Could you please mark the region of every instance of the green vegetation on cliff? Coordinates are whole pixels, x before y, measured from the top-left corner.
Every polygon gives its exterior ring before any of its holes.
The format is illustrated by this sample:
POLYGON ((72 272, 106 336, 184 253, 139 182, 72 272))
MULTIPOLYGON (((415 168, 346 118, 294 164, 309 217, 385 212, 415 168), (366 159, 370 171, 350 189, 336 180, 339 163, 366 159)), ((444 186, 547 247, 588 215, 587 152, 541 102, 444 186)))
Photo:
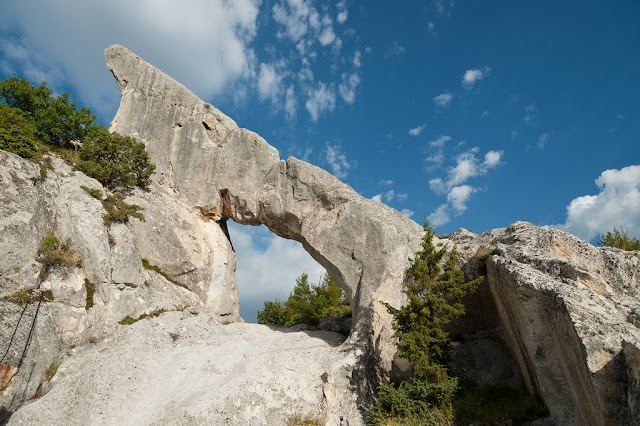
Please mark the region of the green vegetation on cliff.
POLYGON ((613 231, 600 236, 600 237, 596 243, 600 246, 612 247, 621 249, 627 251, 631 251, 640 250, 640 240, 636 238, 629 237, 627 231, 623 228, 618 229, 614 227, 613 231))

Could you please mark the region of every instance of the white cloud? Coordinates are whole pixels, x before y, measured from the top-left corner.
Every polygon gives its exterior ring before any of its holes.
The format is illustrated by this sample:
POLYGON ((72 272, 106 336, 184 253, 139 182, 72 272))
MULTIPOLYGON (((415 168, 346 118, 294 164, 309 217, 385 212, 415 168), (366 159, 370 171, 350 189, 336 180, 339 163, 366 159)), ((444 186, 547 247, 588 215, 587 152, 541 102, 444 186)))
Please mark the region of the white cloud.
POLYGON ((378 202, 382 202, 382 194, 377 194, 371 198, 373 200, 378 202))
POLYGON ((423 124, 409 130, 409 135, 414 136, 419 136, 422 132, 427 126, 427 123, 423 123, 423 124))
POLYGON ((538 149, 543 149, 546 145, 548 142, 551 135, 550 131, 545 133, 541 134, 538 139, 537 144, 538 149))
POLYGON ((334 111, 335 107, 335 100, 336 96, 334 88, 321 81, 314 89, 309 89, 307 94, 308 98, 305 104, 306 109, 312 117, 313 121, 317 121, 319 117, 322 113, 334 111))
POLYGON ((395 40, 391 48, 386 52, 385 56, 388 57, 399 56, 405 53, 406 49, 402 46, 396 41, 395 40))
POLYGON ((410 218, 414 215, 414 211, 413 211, 409 209, 405 208, 401 210, 401 213, 410 218))
POLYGON ((289 86, 286 91, 285 96, 285 100, 284 107, 286 118, 290 120, 294 119, 296 115, 297 105, 297 100, 295 95, 294 86, 289 86))
POLYGON ((337 15, 336 20, 339 24, 342 24, 347 20, 348 16, 348 12, 346 6, 346 1, 342 1, 336 4, 336 6, 338 10, 339 11, 337 15))
MULTIPOLYGON (((303 0, 297 1, 289 1, 285 4, 284 2, 274 5, 272 9, 274 20, 285 28, 285 32, 280 36, 285 36, 295 42, 299 41, 307 32, 309 24, 311 9, 308 2, 303 0)), ((314 13, 318 13, 313 10, 314 13)))
POLYGON ((322 23, 324 27, 323 31, 320 34, 318 38, 319 41, 322 46, 326 46, 332 43, 336 40, 336 36, 332 24, 332 19, 327 16, 323 16, 322 23))
POLYGON ((408 199, 408 194, 406 193, 398 193, 396 197, 396 198, 398 202, 402 202, 408 199))
POLYGON ((430 33, 435 35, 436 33, 435 26, 434 22, 430 21, 428 22, 427 23, 427 29, 430 33))
POLYGON ((449 206, 446 204, 441 204, 435 211, 428 215, 427 219, 432 226, 437 227, 445 224, 450 222, 450 217, 447 211, 449 206))
POLYGON ((484 66, 486 67, 475 69, 470 69, 465 72, 463 76, 462 83, 464 87, 468 88, 472 88, 475 84, 477 82, 485 78, 489 74, 490 70, 489 66, 484 66))
POLYGON ((428 143, 434 150, 426 157, 426 161, 430 164, 429 168, 432 169, 439 168, 442 164, 444 160, 444 145, 451 140, 451 136, 444 135, 428 143))
POLYGON ((445 107, 449 106, 452 101, 453 97, 452 93, 445 92, 432 98, 433 102, 439 107, 445 107))
POLYGON ((360 51, 356 51, 354 55, 353 62, 353 66, 356 68, 360 68, 361 66, 361 53, 360 51))
POLYGON ((467 208, 466 204, 471 194, 478 190, 469 185, 462 185, 451 188, 447 196, 447 200, 450 204, 455 210, 457 214, 463 213, 467 208))
POLYGON ((510 133, 511 138, 512 140, 519 135, 517 134, 519 134, 517 130, 512 130, 510 133))
POLYGON ((529 105, 525 107, 525 113, 523 117, 523 121, 528 125, 532 124, 535 119, 536 111, 536 109, 534 105, 529 105))
POLYGON ((326 160, 329 165, 332 173, 339 179, 344 180, 348 175, 348 173, 352 166, 348 161, 345 154, 341 150, 340 146, 334 145, 327 143, 326 148, 326 160))
POLYGON ((360 78, 357 73, 353 73, 347 76, 347 74, 342 74, 342 81, 338 87, 339 94, 347 104, 352 104, 355 100, 356 93, 356 89, 360 82, 360 78))
MULTIPOLYGON (((3 12, 0 16, 0 31, 5 39, 0 54, 6 58, 12 50, 23 50, 29 54, 21 59, 13 55, 11 67, 30 77, 38 77, 38 71, 46 78, 63 75, 77 89, 81 102, 100 113, 113 113, 119 99, 119 92, 104 64, 102 49, 117 41, 133 49, 144 58, 186 85, 201 96, 210 96, 221 92, 235 79, 250 74, 252 51, 249 46, 255 36, 259 2, 250 0, 225 1, 221 0, 186 0, 178 7, 169 2, 115 0, 108 2, 89 2, 81 0, 61 0, 54 2, 43 2, 36 0, 22 0, 3 4, 3 12), (18 34, 16 39, 8 40, 5 34, 18 34)), ((56 82, 50 78, 50 86, 55 88, 56 82)))
MULTIPOLYGON (((462 153, 455 158, 456 164, 447 170, 447 180, 438 177, 430 179, 428 183, 430 188, 436 193, 447 196, 447 203, 439 206, 428 218, 435 226, 441 225, 449 222, 451 215, 461 215, 466 211, 469 197, 480 189, 464 183, 471 178, 481 176, 502 163, 503 152, 492 150, 486 153, 481 163, 475 155, 480 151, 476 146, 472 149, 462 153)), ((439 139, 433 142, 435 146, 443 146, 448 139, 442 141, 439 139)))
POLYGON ((379 185, 388 186, 395 184, 393 180, 381 180, 378 183, 379 185))
POLYGON ((304 249, 300 243, 278 237, 263 226, 255 227, 238 225, 229 221, 230 236, 237 256, 237 266, 236 276, 238 283, 241 303, 240 310, 246 321, 255 321, 255 313, 263 308, 263 302, 267 300, 286 299, 295 285, 295 279, 304 272, 308 274, 310 283, 318 283, 325 271, 304 249))
POLYGON ((282 75, 280 75, 276 69, 275 65, 262 63, 260 66, 258 77, 258 91, 261 100, 270 99, 274 102, 276 102, 282 90, 282 75))
POLYGON ((600 191, 597 195, 586 195, 573 199, 567 208, 567 219, 565 225, 555 225, 560 229, 567 231, 583 239, 588 240, 611 231, 615 228, 624 228, 631 236, 640 237, 640 165, 634 165, 619 169, 612 169, 604 171, 595 181, 600 191))

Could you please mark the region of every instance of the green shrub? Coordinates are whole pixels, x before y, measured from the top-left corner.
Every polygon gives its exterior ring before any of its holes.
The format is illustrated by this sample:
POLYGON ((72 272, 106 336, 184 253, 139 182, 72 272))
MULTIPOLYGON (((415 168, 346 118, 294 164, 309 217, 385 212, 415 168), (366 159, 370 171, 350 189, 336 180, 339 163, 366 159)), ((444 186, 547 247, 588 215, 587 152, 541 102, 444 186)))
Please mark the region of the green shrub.
POLYGON ((7 105, 20 111, 21 115, 31 123, 35 129, 37 138, 47 144, 62 146, 71 146, 71 141, 82 141, 91 133, 95 131, 96 126, 94 123, 95 117, 88 108, 82 108, 78 109, 75 103, 69 101, 69 94, 65 93, 56 97, 51 96, 53 91, 47 87, 45 82, 41 82, 39 87, 34 86, 26 79, 11 77, 0 82, 0 97, 7 105))
POLYGON ((317 324, 320 319, 330 317, 343 317, 351 315, 351 309, 345 293, 333 280, 329 275, 325 274, 322 282, 317 286, 309 285, 307 273, 303 273, 296 281, 296 285, 286 301, 265 301, 263 310, 257 312, 258 323, 267 325, 290 326, 298 324, 317 324))
POLYGON ((102 201, 103 197, 103 195, 102 190, 101 190, 97 188, 92 188, 82 185, 81 184, 81 188, 94 198, 95 198, 102 201))
POLYGON ((42 264, 45 274, 49 272, 52 267, 64 267, 81 266, 81 259, 70 249, 70 241, 62 242, 53 234, 49 234, 43 237, 37 255, 36 260, 42 264))
POLYGON ((94 178, 111 190, 125 191, 136 186, 144 188, 150 184, 150 177, 156 168, 150 161, 148 153, 143 143, 131 137, 120 135, 116 133, 110 133, 104 129, 91 138, 87 139, 80 150, 80 161, 75 165, 77 169, 94 178))
POLYGON ((106 199, 102 200, 103 206, 107 212, 103 217, 103 220, 106 225, 110 225, 113 223, 127 223, 130 217, 136 218, 142 221, 146 221, 145 216, 139 211, 144 210, 140 205, 124 203, 122 194, 117 193, 112 195, 107 195, 106 199))
POLYGON ((86 277, 84 281, 84 285, 86 292, 86 299, 85 308, 87 311, 94 306, 94 302, 95 284, 91 283, 86 277))
POLYGON ((627 231, 621 227, 619 231, 617 228, 613 228, 613 232, 608 232, 605 234, 600 236, 596 243, 600 246, 604 246, 618 248, 627 251, 631 251, 640 250, 640 240, 636 238, 629 237, 627 231))
POLYGON ((58 369, 60 365, 59 363, 54 363, 49 366, 45 372, 45 376, 43 378, 43 382, 49 382, 57 372, 58 369))
POLYGON ((325 424, 325 420, 316 416, 296 414, 288 418, 286 425, 289 426, 321 426, 325 424))
POLYGON ((458 379, 449 376, 447 368, 450 358, 450 338, 443 328, 448 322, 464 314, 465 310, 461 300, 464 295, 474 290, 483 279, 465 283, 463 273, 456 267, 457 255, 454 245, 442 269, 440 265, 446 253, 446 247, 437 250, 433 244, 434 230, 426 222, 424 226, 425 232, 421 249, 407 272, 404 285, 408 300, 407 304, 397 309, 383 302, 393 317, 394 334, 400 343, 398 356, 405 358, 413 363, 413 376, 410 381, 397 384, 383 384, 378 389, 378 400, 369 412, 368 423, 372 425, 384 425, 388 420, 399 421, 405 420, 418 424, 433 424, 450 423, 454 420, 451 403, 458 388, 458 379))
POLYGON ((39 154, 35 138, 35 128, 31 125, 29 121, 20 115, 19 111, 4 104, 0 104, 0 149, 16 154, 24 158, 34 158, 39 154))

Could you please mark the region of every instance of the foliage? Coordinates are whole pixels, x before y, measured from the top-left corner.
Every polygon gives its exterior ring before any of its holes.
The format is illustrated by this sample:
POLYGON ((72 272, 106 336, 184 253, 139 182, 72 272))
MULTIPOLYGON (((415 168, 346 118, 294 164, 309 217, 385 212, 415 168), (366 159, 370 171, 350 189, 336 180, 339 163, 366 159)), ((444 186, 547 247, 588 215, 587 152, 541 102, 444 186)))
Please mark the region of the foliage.
POLYGON ((151 270, 157 273, 170 282, 175 285, 189 290, 187 286, 184 284, 175 280, 157 266, 150 263, 146 258, 141 258, 141 262, 144 269, 151 270))
POLYGON ((8 106, 18 109, 21 113, 36 129, 36 135, 43 143, 60 146, 71 146, 72 141, 82 141, 97 128, 94 123, 95 117, 88 108, 77 108, 76 104, 69 101, 69 94, 65 93, 56 97, 52 97, 52 90, 47 87, 45 82, 41 82, 39 87, 34 86, 26 79, 11 77, 0 82, 0 97, 8 106))
POLYGON ((32 290, 17 290, 9 295, 4 297, 4 300, 13 303, 23 306, 31 302, 31 298, 32 290))
POLYGON ((118 324, 125 325, 130 325, 135 323, 136 322, 146 318, 153 318, 158 316, 166 312, 166 309, 162 308, 161 309, 155 310, 149 313, 145 313, 140 316, 137 318, 133 318, 129 316, 126 317, 119 321, 118 324))
POLYGON ((596 243, 600 246, 604 246, 618 248, 623 250, 630 251, 640 250, 640 240, 636 238, 629 237, 627 231, 623 228, 618 229, 614 227, 613 232, 608 232, 600 237, 596 243))
POLYGON ((101 131, 97 132, 95 137, 87 138, 79 152, 80 160, 76 165, 77 169, 94 178, 111 190, 125 191, 136 186, 144 188, 150 184, 150 177, 156 167, 151 163, 144 144, 134 138, 108 132, 104 127, 101 131))
POLYGON ((262 324, 284 326, 291 326, 302 323, 309 324, 317 324, 320 319, 331 317, 342 317, 351 315, 351 309, 345 293, 327 273, 318 286, 309 285, 308 274, 304 273, 296 279, 296 285, 286 301, 265 301, 263 310, 258 312, 258 323, 262 324))
POLYGON ((107 195, 106 199, 102 200, 103 206, 107 212, 103 217, 103 220, 106 225, 110 225, 113 223, 127 223, 130 217, 136 218, 142 221, 146 221, 145 216, 139 211, 144 210, 140 205, 124 203, 122 194, 117 193, 112 195, 107 195))
POLYGON ((543 403, 524 388, 520 389, 513 389, 505 385, 491 385, 477 386, 474 382, 462 387, 461 391, 454 401, 453 406, 457 423, 465 425, 470 424, 482 425, 511 424, 518 425, 527 424, 531 421, 548 415, 548 411, 543 403))
POLYGON ((91 283, 86 277, 84 281, 84 285, 86 292, 86 297, 85 310, 89 311, 88 310, 93 307, 94 303, 95 284, 91 283))
POLYGON ((38 154, 38 150, 35 138, 35 128, 30 124, 28 120, 21 116, 19 110, 4 104, 0 104, 0 148, 18 155, 24 158, 35 158, 38 154))
POLYGON ((97 128, 94 123, 95 117, 87 107, 78 109, 75 103, 69 101, 69 94, 65 93, 56 97, 52 97, 52 90, 47 87, 45 82, 41 82, 39 87, 34 86, 26 79, 11 77, 0 82, 0 97, 8 106, 18 109, 21 113, 36 129, 36 136, 44 143, 60 146, 71 146, 72 141, 82 141, 97 128))
POLYGON ((47 290, 43 292, 45 300, 49 301, 50 302, 54 301, 54 297, 53 292, 52 290, 47 290))
POLYGON ((304 416, 297 413, 296 415, 289 417, 286 424, 288 426, 321 426, 325 424, 325 422, 323 419, 313 416, 308 415, 304 416))
POLYGON ((425 232, 421 250, 417 253, 413 264, 409 267, 404 284, 408 300, 407 304, 397 309, 384 302, 388 310, 393 316, 395 335, 399 341, 399 356, 407 359, 413 363, 413 376, 410 382, 382 385, 378 389, 378 400, 369 413, 368 423, 375 425, 383 424, 389 419, 409 419, 420 424, 440 424, 452 421, 451 402, 458 388, 458 379, 449 376, 446 366, 449 361, 449 335, 443 328, 447 323, 465 313, 465 308, 461 301, 462 297, 475 289, 482 279, 464 283, 463 273, 456 267, 457 255, 455 245, 441 269, 441 265, 447 250, 446 246, 438 250, 433 244, 434 231, 426 222, 424 226, 425 232))
POLYGON ((102 200, 103 196, 102 190, 101 190, 97 188, 92 188, 82 185, 81 184, 81 188, 94 198, 99 199, 97 200, 102 200))
POLYGON ((57 372, 58 369, 60 365, 59 363, 54 363, 49 366, 45 372, 45 375, 43 379, 43 382, 49 382, 57 372))
POLYGON ((64 267, 81 266, 81 260, 71 249, 69 240, 62 242, 53 234, 48 234, 43 237, 37 255, 36 260, 42 264, 45 274, 49 272, 51 268, 59 266, 64 267))

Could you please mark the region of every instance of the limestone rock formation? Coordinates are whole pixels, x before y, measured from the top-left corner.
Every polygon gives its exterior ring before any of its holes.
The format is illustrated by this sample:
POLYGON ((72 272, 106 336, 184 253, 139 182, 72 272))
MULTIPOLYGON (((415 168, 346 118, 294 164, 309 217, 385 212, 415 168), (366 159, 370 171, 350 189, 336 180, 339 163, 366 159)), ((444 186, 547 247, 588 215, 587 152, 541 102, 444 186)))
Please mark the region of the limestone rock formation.
POLYGON ((232 425, 242 426, 283 425, 296 415, 326 421, 333 426, 341 424, 339 416, 326 414, 326 392, 335 392, 337 379, 346 389, 349 377, 330 376, 331 366, 344 361, 346 356, 338 347, 344 337, 330 332, 293 330, 281 331, 274 327, 242 323, 223 325, 216 324, 206 315, 195 315, 185 312, 171 312, 154 319, 140 321, 130 326, 122 327, 103 341, 75 349, 68 361, 61 365, 51 382, 52 388, 46 396, 27 405, 12 416, 8 425, 35 424, 64 425, 187 425, 232 425))
POLYGON ((497 312, 504 338, 527 387, 541 397, 549 409, 553 420, 558 424, 569 425, 635 424, 640 420, 638 379, 640 344, 639 316, 640 306, 640 252, 626 252, 612 248, 597 248, 569 234, 550 228, 540 228, 525 222, 517 222, 507 228, 495 229, 478 236, 462 230, 452 236, 451 241, 457 244, 468 279, 484 273, 492 299, 483 305, 485 312, 497 312))
MULTIPOLYGON (((229 218, 241 224, 256 225, 262 224, 281 237, 297 240, 330 274, 351 300, 354 320, 349 344, 362 346, 382 376, 389 370, 394 353, 390 317, 380 299, 400 307, 404 299, 401 287, 404 273, 421 242, 422 230, 420 226, 397 211, 378 202, 365 198, 324 170, 294 158, 281 160, 276 149, 255 133, 238 127, 234 121, 212 106, 202 101, 182 85, 122 46, 114 45, 105 50, 106 61, 121 91, 121 104, 109 130, 143 140, 157 169, 153 182, 159 190, 178 197, 216 220, 229 218)), ((367 382, 363 376, 358 384, 367 387, 367 382)))
POLYGON ((119 327, 117 322, 128 316, 134 318, 158 310, 189 310, 206 313, 218 322, 239 321, 238 298, 235 277, 235 255, 224 231, 218 224, 207 221, 199 212, 155 190, 135 192, 130 199, 143 205, 153 223, 133 219, 127 224, 115 223, 108 227, 103 220, 104 206, 80 187, 103 189, 97 181, 73 170, 59 158, 50 157, 51 167, 42 178, 38 165, 0 150, 0 348, 1 364, 16 368, 29 341, 22 367, 9 386, 0 393, 2 409, 13 410, 36 393, 48 367, 58 363, 71 347, 106 338, 119 327), (81 262, 80 266, 52 267, 48 274, 40 274, 43 267, 35 258, 44 235, 54 235, 61 241, 67 242, 74 254, 81 262), (31 302, 23 309, 18 298, 33 289, 48 291, 52 300, 45 299, 38 310, 39 291, 34 292, 31 302), (162 274, 142 268, 142 257, 159 268, 162 274), (29 336, 36 310, 38 314, 31 340, 29 336), (88 298, 87 290, 91 287, 95 294, 88 298))

